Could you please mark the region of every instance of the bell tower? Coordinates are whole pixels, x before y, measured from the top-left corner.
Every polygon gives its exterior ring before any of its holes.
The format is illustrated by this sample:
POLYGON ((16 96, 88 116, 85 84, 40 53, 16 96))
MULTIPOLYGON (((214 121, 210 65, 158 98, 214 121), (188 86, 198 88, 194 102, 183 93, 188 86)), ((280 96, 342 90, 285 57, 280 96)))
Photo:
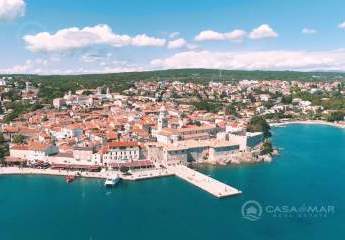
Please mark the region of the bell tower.
POLYGON ((166 109, 163 105, 160 109, 160 112, 158 118, 158 129, 159 131, 168 126, 168 122, 167 117, 168 114, 166 109))

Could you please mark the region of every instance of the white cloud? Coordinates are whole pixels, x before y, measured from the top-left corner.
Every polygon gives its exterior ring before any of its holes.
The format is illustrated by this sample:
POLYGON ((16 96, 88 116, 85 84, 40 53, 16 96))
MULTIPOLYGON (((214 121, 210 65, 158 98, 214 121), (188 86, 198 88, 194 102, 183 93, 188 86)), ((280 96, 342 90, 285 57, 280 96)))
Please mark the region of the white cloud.
POLYGON ((8 68, 0 68, 0 73, 9 74, 22 74, 27 73, 38 74, 42 72, 42 67, 46 68, 49 63, 50 62, 46 59, 44 59, 38 58, 33 60, 29 59, 24 62, 26 63, 20 64, 18 64, 8 68))
POLYGON ((323 51, 316 51, 312 52, 304 51, 287 51, 283 50, 271 51, 232 52, 221 52, 199 51, 189 51, 178 53, 170 57, 163 59, 155 59, 151 61, 151 65, 156 68, 212 68, 231 69, 254 70, 289 70, 310 71, 314 70, 335 71, 345 71, 345 49, 339 49, 341 50, 323 51))
POLYGON ((136 36, 132 38, 131 44, 134 46, 138 46, 145 47, 143 46, 157 47, 161 47, 165 45, 166 41, 167 40, 163 39, 148 36, 145 34, 139 34, 141 35, 136 35, 136 36))
POLYGON ((0 69, 0 73, 5 74, 13 74, 18 73, 16 74, 23 73, 28 73, 30 69, 30 66, 27 64, 18 65, 20 64, 7 68, 2 68, 0 69))
POLYGON ((180 34, 180 32, 173 32, 169 34, 169 38, 174 38, 179 36, 180 34))
POLYGON ((105 73, 118 72, 141 71, 156 69, 191 68, 205 68, 243 70, 285 70, 308 71, 345 71, 345 49, 337 49, 339 50, 319 51, 288 51, 284 50, 266 51, 227 52, 195 51, 186 51, 175 54, 167 58, 155 59, 150 62, 150 66, 144 63, 140 64, 136 64, 125 61, 113 59, 107 59, 104 61, 99 61, 99 64, 92 64, 92 68, 86 63, 76 62, 75 63, 69 61, 68 64, 62 64, 64 60, 58 63, 54 62, 49 59, 39 59, 27 60, 23 65, 16 65, 12 67, 0 69, 0 73, 25 73, 48 74, 68 74, 91 73, 105 73))
POLYGON ((100 54, 87 53, 80 56, 80 61, 86 63, 92 63, 104 60, 105 59, 107 59, 107 56, 104 56, 100 54))
POLYGON ((0 22, 1 20, 6 21, 10 21, 16 19, 16 18, 24 16, 25 12, 25 7, 26 5, 24 1, 22 0, 0 0, 0 22))
POLYGON ((27 49, 33 52, 51 52, 68 51, 102 44, 114 47, 133 46, 138 46, 143 47, 147 46, 154 47, 161 47, 165 45, 166 40, 145 35, 147 34, 142 34, 132 37, 128 35, 122 35, 114 33, 108 25, 95 25, 95 26, 80 28, 75 27, 62 29, 53 34, 46 32, 37 33, 36 35, 27 35, 23 37, 26 44, 27 49))
POLYGON ((190 50, 194 50, 199 48, 199 45, 193 44, 188 43, 187 46, 188 49, 190 50))
POLYGON ((188 44, 186 40, 182 38, 178 38, 180 39, 173 40, 168 42, 167 48, 168 47, 170 49, 182 48, 187 46, 188 44))
MULTIPOLYGON (((240 29, 236 29, 230 32, 217 32, 212 30, 208 30, 202 31, 197 35, 194 37, 195 41, 216 41, 225 40, 240 41, 244 39, 247 35, 247 32, 243 30, 240 29)), ((254 39, 273 38, 278 37, 278 34, 267 24, 263 24, 258 27, 254 29, 250 32, 249 37, 250 39, 254 39)))
POLYGON ((108 73, 125 72, 134 72, 143 71, 147 70, 143 67, 137 66, 116 66, 112 67, 105 67, 102 69, 96 70, 88 73, 108 73))
POLYGON ((252 30, 249 35, 249 38, 254 39, 272 38, 278 37, 278 34, 267 24, 262 24, 262 25, 252 30))
POLYGON ((232 32, 224 33, 225 38, 228 40, 240 41, 241 40, 245 37, 247 33, 243 30, 237 29, 233 30, 232 32))
POLYGON ((35 59, 28 59, 22 64, 15 65, 11 67, 5 68, 0 68, 0 74, 40 74, 44 75, 51 74, 82 74, 101 73, 124 72, 144 71, 148 70, 142 66, 124 61, 117 60, 111 59, 105 59, 98 64, 97 65, 93 61, 91 66, 88 61, 84 62, 76 61, 78 62, 68 59, 63 59, 68 61, 68 64, 61 64, 49 58, 46 59, 42 58, 37 58, 35 59))
POLYGON ((241 40, 246 36, 246 32, 244 30, 236 29, 231 32, 222 33, 211 30, 209 30, 201 31, 195 38, 196 41, 208 41, 215 40, 213 41, 220 40, 232 40, 237 41, 241 40))
POLYGON ((317 30, 309 28, 303 28, 302 31, 303 34, 316 34, 317 32, 317 30))
POLYGON ((222 33, 216 32, 212 30, 206 30, 201 32, 195 37, 196 42, 197 41, 201 41, 218 40, 224 40, 224 35, 222 33))
POLYGON ((345 21, 343 22, 338 25, 338 28, 343 29, 345 29, 345 21))
POLYGON ((114 61, 106 62, 101 62, 99 66, 101 66, 101 68, 95 69, 86 69, 85 68, 84 73, 105 73, 124 72, 128 72, 145 71, 146 69, 142 66, 140 66, 136 64, 130 63, 126 61, 120 60, 112 60, 114 61))

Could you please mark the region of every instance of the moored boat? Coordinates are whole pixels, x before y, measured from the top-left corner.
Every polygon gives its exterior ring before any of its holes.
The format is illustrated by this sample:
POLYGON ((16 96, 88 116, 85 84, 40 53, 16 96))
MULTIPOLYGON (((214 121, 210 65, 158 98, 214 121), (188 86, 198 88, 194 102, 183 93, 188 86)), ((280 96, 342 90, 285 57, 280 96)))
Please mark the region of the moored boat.
POLYGON ((76 177, 77 176, 71 175, 67 175, 66 177, 65 175, 65 179, 67 183, 70 183, 74 181, 76 177))
POLYGON ((105 186, 108 187, 112 187, 116 185, 120 180, 120 177, 117 175, 115 175, 115 176, 107 178, 104 183, 105 186))

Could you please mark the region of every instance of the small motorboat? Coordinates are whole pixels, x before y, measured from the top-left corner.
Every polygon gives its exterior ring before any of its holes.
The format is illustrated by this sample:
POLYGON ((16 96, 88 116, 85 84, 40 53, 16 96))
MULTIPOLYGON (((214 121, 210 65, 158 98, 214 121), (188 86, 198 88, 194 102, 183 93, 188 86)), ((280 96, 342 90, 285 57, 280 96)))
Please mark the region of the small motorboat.
POLYGON ((76 178, 76 176, 72 175, 67 175, 66 177, 65 175, 65 180, 68 184, 69 183, 73 182, 76 178))
POLYGON ((115 176, 107 178, 104 183, 105 186, 108 187, 112 187, 116 185, 120 180, 120 177, 117 175, 115 175, 115 176))

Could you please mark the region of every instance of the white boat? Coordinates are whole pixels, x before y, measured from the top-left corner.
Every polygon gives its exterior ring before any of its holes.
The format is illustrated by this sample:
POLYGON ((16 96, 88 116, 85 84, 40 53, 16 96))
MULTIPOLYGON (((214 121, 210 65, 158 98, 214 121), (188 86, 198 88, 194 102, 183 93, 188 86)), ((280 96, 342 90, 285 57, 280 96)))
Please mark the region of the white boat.
POLYGON ((104 183, 105 186, 108 187, 112 187, 116 185, 120 180, 120 177, 117 175, 115 175, 115 176, 107 178, 104 183))

